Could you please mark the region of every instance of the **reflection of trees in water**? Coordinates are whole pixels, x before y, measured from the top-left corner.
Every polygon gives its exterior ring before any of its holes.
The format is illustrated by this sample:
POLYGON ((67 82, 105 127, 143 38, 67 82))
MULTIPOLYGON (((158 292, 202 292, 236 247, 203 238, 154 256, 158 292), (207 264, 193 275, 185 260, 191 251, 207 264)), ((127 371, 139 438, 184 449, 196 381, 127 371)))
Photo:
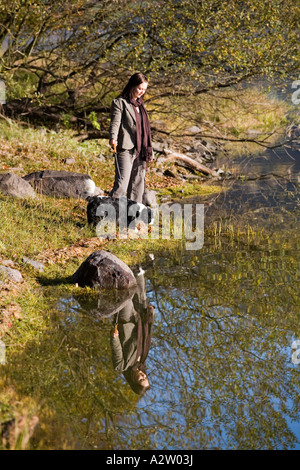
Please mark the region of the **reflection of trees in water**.
POLYGON ((27 344, 24 350, 19 350, 9 356, 5 377, 6 385, 13 387, 24 402, 31 400, 36 408, 35 413, 39 416, 41 425, 37 428, 33 440, 33 445, 40 449, 67 448, 94 449, 113 449, 122 439, 114 436, 121 417, 124 413, 129 415, 134 412, 138 399, 123 378, 113 370, 112 353, 110 345, 110 336, 113 314, 133 298, 133 291, 129 296, 122 292, 115 292, 111 295, 98 296, 94 291, 71 296, 59 291, 50 293, 51 298, 45 301, 53 304, 47 310, 48 328, 37 340, 27 344), (104 316, 109 312, 109 317, 104 316))
POLYGON ((286 421, 293 418, 299 421, 299 371, 292 367, 290 350, 293 334, 299 336, 299 294, 296 281, 299 267, 299 254, 296 260, 293 252, 281 259, 278 254, 240 253, 231 252, 214 259, 214 270, 211 263, 205 263, 205 253, 191 259, 190 275, 182 278, 181 285, 170 285, 170 278, 155 271, 153 278, 154 290, 160 315, 156 317, 155 327, 156 346, 152 352, 153 367, 156 371, 157 397, 161 397, 161 406, 155 404, 166 427, 173 421, 172 433, 163 433, 167 443, 180 448, 214 447, 235 448, 269 448, 292 447, 295 441, 286 421))
POLYGON ((6 371, 6 383, 15 389, 26 405, 27 399, 36 402, 36 412, 40 419, 40 424, 35 433, 33 443, 37 448, 46 449, 74 448, 89 449, 97 448, 110 449, 113 445, 110 438, 110 424, 113 416, 122 414, 125 408, 129 414, 134 408, 137 400, 124 383, 116 378, 111 361, 111 350, 109 342, 111 323, 110 319, 101 319, 82 311, 77 300, 70 297, 60 301, 60 311, 56 307, 56 303, 48 311, 49 319, 47 331, 40 335, 35 342, 28 343, 24 349, 9 355, 6 371))
POLYGON ((124 379, 113 370, 110 343, 112 319, 95 314, 100 300, 95 298, 94 307, 91 299, 69 298, 50 311, 48 331, 21 351, 8 354, 7 381, 20 397, 29 397, 37 403, 41 425, 36 434, 34 443, 40 448, 62 448, 151 449, 252 448, 292 448, 296 441, 289 427, 289 420, 299 421, 299 367, 291 363, 291 340, 300 337, 299 318, 299 265, 300 257, 294 232, 288 232, 281 238, 266 240, 265 248, 224 244, 218 251, 207 242, 202 250, 193 254, 184 252, 172 260, 157 260, 157 264, 148 272, 147 288, 149 300, 156 306, 153 329, 153 337, 147 363, 151 388, 141 400, 134 394, 124 379))
POLYGON ((298 312, 299 302, 298 284, 299 254, 294 250, 293 243, 286 240, 273 240, 274 244, 266 251, 235 251, 233 246, 225 252, 212 253, 210 248, 204 249, 196 255, 184 260, 177 258, 177 265, 161 260, 154 269, 148 272, 151 301, 156 305, 153 340, 148 360, 151 388, 145 397, 129 410, 127 399, 119 397, 124 406, 124 410, 110 414, 106 422, 108 434, 114 448, 162 448, 187 449, 216 448, 267 449, 294 448, 295 439, 289 426, 289 420, 299 421, 299 371, 291 363, 291 347, 293 336, 300 337, 298 312))
POLYGON ((291 345, 294 337, 300 337, 299 318, 299 254, 296 230, 265 237, 264 246, 250 246, 224 243, 217 252, 210 246, 205 245, 203 250, 195 255, 184 254, 173 261, 160 260, 148 274, 151 290, 151 300, 155 305, 154 335, 148 363, 152 390, 139 405, 130 422, 123 418, 115 436, 116 441, 135 443, 140 449, 146 441, 149 447, 184 449, 211 448, 270 449, 293 448, 297 440, 290 427, 290 421, 299 422, 299 370, 291 363, 291 345))

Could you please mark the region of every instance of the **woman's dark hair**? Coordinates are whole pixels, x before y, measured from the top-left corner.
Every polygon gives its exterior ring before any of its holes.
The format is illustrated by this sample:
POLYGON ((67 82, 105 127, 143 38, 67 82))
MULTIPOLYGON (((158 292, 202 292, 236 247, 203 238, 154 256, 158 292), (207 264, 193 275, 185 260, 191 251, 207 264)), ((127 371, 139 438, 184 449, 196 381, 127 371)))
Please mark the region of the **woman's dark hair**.
POLYGON ((133 368, 132 367, 128 369, 124 371, 123 370, 123 375, 133 391, 137 394, 141 396, 143 396, 145 393, 150 387, 150 385, 146 386, 144 386, 138 382, 137 381, 134 376, 133 372, 133 368))
POLYGON ((145 75, 139 72, 134 74, 130 77, 130 78, 121 95, 124 98, 130 98, 131 93, 134 88, 143 83, 148 83, 148 80, 145 75))

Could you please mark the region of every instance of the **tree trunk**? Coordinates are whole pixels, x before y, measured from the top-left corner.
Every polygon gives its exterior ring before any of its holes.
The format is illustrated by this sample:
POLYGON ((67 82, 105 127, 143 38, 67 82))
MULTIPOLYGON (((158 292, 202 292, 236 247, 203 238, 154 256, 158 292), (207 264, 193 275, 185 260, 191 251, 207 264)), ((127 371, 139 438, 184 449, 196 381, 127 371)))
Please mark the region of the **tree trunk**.
POLYGON ((168 154, 168 156, 165 162, 167 163, 173 161, 175 161, 178 165, 191 170, 194 171, 198 171, 206 175, 217 176, 219 176, 217 172, 209 168, 189 157, 185 155, 178 153, 170 153, 172 154, 168 154))

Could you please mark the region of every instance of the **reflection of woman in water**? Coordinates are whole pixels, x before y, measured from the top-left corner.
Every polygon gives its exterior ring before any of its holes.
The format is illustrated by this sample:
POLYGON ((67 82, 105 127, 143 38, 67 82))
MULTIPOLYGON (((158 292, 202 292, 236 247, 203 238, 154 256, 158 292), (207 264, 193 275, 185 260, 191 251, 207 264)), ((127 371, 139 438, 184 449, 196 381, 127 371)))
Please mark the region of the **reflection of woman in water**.
POLYGON ((139 287, 143 287, 138 292, 117 315, 117 322, 112 332, 111 337, 112 357, 114 368, 123 373, 125 378, 135 393, 142 395, 149 389, 150 385, 145 369, 145 363, 150 347, 152 331, 153 317, 153 307, 147 304, 144 288, 140 283, 145 281, 139 277, 139 287))

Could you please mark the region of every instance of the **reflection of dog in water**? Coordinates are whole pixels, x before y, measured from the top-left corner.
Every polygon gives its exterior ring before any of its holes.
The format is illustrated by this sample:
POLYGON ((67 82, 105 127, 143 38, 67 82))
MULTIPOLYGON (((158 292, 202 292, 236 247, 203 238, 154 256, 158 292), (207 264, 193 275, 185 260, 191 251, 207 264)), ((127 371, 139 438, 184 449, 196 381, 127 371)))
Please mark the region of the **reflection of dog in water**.
POLYGON ((153 316, 154 309, 152 305, 147 305, 147 299, 145 295, 144 280, 143 276, 139 276, 137 280, 140 288, 134 296, 115 316, 114 321, 114 327, 111 332, 111 337, 112 359, 115 370, 122 372, 125 378, 134 392, 142 396, 150 387, 149 381, 146 372, 145 363, 150 348, 152 332, 153 316))

